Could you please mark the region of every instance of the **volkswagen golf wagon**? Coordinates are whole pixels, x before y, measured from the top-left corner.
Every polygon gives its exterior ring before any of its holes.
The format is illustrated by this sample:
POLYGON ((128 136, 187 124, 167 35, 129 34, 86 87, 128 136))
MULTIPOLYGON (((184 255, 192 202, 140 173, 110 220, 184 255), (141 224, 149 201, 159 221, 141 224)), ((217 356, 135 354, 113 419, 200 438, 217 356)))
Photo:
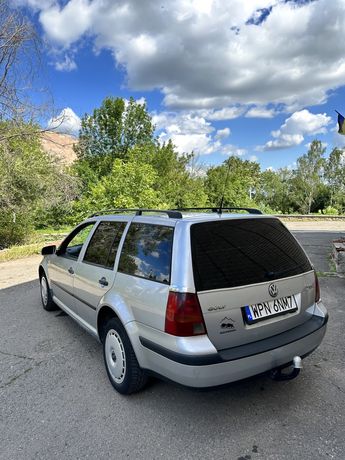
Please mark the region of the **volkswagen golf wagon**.
POLYGON ((75 228, 58 247, 48 246, 42 249, 43 259, 39 267, 40 291, 44 310, 62 309, 102 343, 106 370, 111 384, 121 394, 130 394, 143 388, 149 375, 155 375, 191 387, 213 387, 270 371, 282 377, 288 366, 301 367, 301 360, 318 347, 325 334, 328 314, 321 300, 317 275, 304 251, 294 237, 278 218, 262 214, 256 210, 242 208, 247 214, 230 208, 203 210, 113 210, 93 215, 75 228))

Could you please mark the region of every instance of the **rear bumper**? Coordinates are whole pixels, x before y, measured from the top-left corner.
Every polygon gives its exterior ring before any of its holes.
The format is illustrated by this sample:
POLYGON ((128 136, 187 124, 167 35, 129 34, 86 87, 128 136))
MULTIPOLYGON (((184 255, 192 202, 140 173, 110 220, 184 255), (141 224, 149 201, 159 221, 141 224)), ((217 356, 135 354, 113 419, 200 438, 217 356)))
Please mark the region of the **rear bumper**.
POLYGON ((206 387, 220 385, 249 377, 290 363, 295 355, 303 357, 309 354, 318 347, 325 335, 328 317, 326 310, 320 302, 315 309, 315 314, 311 316, 310 320, 302 325, 278 335, 252 343, 207 354, 180 353, 162 346, 143 337, 139 338, 145 363, 145 367, 169 379, 184 385, 194 387, 206 387))

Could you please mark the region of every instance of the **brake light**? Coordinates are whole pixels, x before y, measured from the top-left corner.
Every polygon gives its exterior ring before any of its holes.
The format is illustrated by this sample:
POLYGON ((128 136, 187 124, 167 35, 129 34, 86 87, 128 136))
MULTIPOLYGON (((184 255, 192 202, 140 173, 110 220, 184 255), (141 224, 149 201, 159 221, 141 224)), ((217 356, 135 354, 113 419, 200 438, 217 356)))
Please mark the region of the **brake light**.
POLYGON ((315 270, 314 269, 315 281, 315 302, 319 302, 320 300, 320 287, 318 277, 315 270))
POLYGON ((201 335, 206 333, 206 329, 200 305, 196 294, 190 293, 170 292, 167 303, 165 322, 165 332, 177 336, 192 336, 201 335))

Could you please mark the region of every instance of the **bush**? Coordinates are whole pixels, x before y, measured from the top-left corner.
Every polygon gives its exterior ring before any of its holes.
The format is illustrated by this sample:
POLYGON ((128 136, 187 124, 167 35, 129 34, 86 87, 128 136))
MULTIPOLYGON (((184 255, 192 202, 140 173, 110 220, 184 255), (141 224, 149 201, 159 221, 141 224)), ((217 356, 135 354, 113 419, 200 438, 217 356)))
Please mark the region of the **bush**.
POLYGON ((21 213, 15 213, 7 211, 0 211, 0 250, 10 246, 23 243, 32 230, 32 223, 30 219, 27 214, 21 213))
POLYGON ((35 213, 35 229, 52 228, 57 229, 71 222, 71 216, 73 212, 73 207, 71 201, 66 203, 60 203, 46 208, 41 206, 35 213))
POLYGON ((326 215, 338 215, 339 213, 338 209, 335 208, 331 206, 328 206, 322 210, 322 213, 326 215))

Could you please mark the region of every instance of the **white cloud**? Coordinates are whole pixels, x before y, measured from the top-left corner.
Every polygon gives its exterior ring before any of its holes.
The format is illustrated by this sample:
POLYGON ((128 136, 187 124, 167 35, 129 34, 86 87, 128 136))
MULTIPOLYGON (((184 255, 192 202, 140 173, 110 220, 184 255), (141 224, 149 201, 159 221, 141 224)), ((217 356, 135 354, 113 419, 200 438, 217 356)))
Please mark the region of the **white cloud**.
POLYGON ((325 134, 327 131, 327 127, 331 121, 331 117, 325 114, 313 114, 305 109, 294 113, 288 118, 285 121, 282 125, 279 130, 272 131, 273 140, 269 140, 264 146, 258 146, 256 150, 274 150, 292 147, 293 146, 300 145, 304 140, 305 135, 325 134))
POLYGON ((215 152, 221 148, 221 145, 219 141, 213 142, 212 138, 205 134, 171 134, 164 132, 159 136, 160 141, 166 141, 171 139, 173 143, 176 147, 179 153, 188 153, 193 152, 198 155, 207 155, 215 152))
POLYGON ((12 5, 15 6, 29 6, 35 10, 42 10, 51 7, 55 2, 55 0, 12 0, 12 5))
POLYGON ((245 117, 250 118, 273 118, 276 114, 275 110, 273 109, 268 109, 264 107, 251 107, 245 115, 245 117))
MULTIPOLYGON (((165 104, 171 108, 198 109, 213 109, 228 107, 282 105, 294 112, 305 106, 325 102, 329 92, 344 84, 345 78, 345 65, 343 41, 343 31, 345 27, 345 0, 318 0, 310 2, 259 0, 225 2, 221 0, 177 0, 157 4, 156 0, 137 1, 85 0, 43 1, 42 6, 38 0, 26 0, 27 4, 40 9, 39 20, 48 39, 65 50, 79 43, 82 38, 87 36, 93 40, 95 50, 109 49, 117 63, 125 70, 129 87, 138 90, 162 90, 165 104), (264 21, 261 20, 263 7, 270 9, 264 21)), ((259 115, 260 109, 249 109, 249 116, 259 115)), ((218 111, 213 114, 213 120, 227 116, 218 111)), ((270 112, 261 110, 261 116, 268 116, 270 112)))
POLYGON ((171 140, 180 154, 193 152, 198 155, 208 155, 214 153, 218 153, 226 155, 242 155, 246 153, 246 149, 241 149, 234 145, 221 142, 232 133, 228 127, 216 131, 212 124, 201 115, 202 111, 192 112, 183 111, 179 112, 168 112, 152 113, 153 124, 155 125, 158 136, 160 142, 165 142, 171 140))
POLYGON ((64 60, 56 61, 54 65, 56 70, 60 71, 64 71, 68 72, 76 69, 78 67, 77 66, 73 58, 72 58, 66 54, 63 59, 64 60))
POLYGON ((81 126, 81 121, 79 117, 72 109, 67 107, 61 111, 59 115, 50 119, 47 124, 48 128, 57 132, 69 134, 73 135, 77 135, 81 126))
POLYGON ((159 137, 160 142, 166 142, 170 139, 176 147, 179 153, 188 153, 192 151, 199 155, 206 155, 214 152, 222 146, 218 140, 214 141, 212 134, 215 129, 210 122, 207 122, 203 117, 186 112, 177 113, 169 112, 162 112, 160 113, 154 113, 152 119, 157 131, 160 132, 159 137))
POLYGON ((178 113, 174 112, 162 112, 158 113, 152 113, 152 119, 153 123, 156 127, 157 130, 166 129, 169 133, 188 134, 208 134, 215 130, 214 129, 210 122, 206 121, 205 118, 199 115, 188 112, 182 112, 178 113))
POLYGON ((245 112, 245 108, 243 107, 226 107, 219 110, 209 111, 204 112, 204 116, 209 120, 217 121, 228 120, 234 119, 239 117, 245 112))
POLYGON ((293 113, 290 117, 286 119, 284 123, 281 127, 277 132, 272 132, 273 137, 278 137, 282 134, 294 134, 298 132, 305 134, 316 134, 321 133, 325 134, 327 131, 326 127, 332 120, 330 116, 326 115, 326 113, 320 114, 312 114, 306 109, 293 113))
POLYGON ((224 144, 220 150, 220 151, 223 155, 234 156, 242 156, 246 154, 247 152, 247 150, 243 148, 240 148, 235 145, 229 144, 224 144))
POLYGON ((300 134, 281 134, 277 139, 273 140, 269 140, 264 146, 260 146, 256 147, 257 152, 258 151, 263 151, 276 150, 288 148, 299 145, 304 141, 304 136, 300 134))
POLYGON ((226 138, 229 137, 230 133, 231 133, 230 128, 226 127, 223 129, 221 129, 217 130, 215 137, 215 139, 221 140, 226 138))
POLYGON ((249 157, 249 161, 253 162, 257 162, 258 161, 258 157, 256 155, 252 155, 249 157))
POLYGON ((94 20, 98 2, 91 3, 87 0, 70 0, 62 8, 55 2, 49 7, 42 8, 39 18, 45 32, 50 39, 57 44, 59 44, 65 49, 75 42, 80 39, 83 34, 90 30, 94 20))

